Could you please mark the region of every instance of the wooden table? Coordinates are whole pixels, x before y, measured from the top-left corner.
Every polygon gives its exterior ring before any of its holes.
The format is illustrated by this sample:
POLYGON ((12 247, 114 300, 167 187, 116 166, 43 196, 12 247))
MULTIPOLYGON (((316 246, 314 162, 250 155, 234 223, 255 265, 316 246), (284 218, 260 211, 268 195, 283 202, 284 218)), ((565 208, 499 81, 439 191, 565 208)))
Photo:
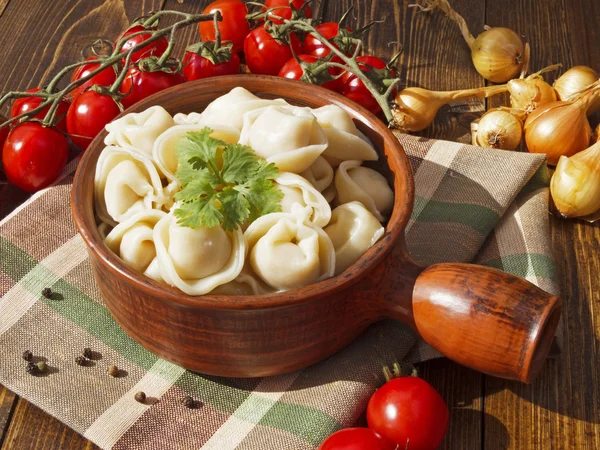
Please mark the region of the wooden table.
MULTIPOLYGON (((540 377, 530 386, 482 375, 444 359, 420 365, 421 374, 439 390, 451 408, 451 424, 443 448, 452 449, 600 449, 600 345, 597 336, 600 332, 600 225, 552 219, 552 233, 563 288, 565 345, 560 359, 548 362, 540 377)), ((59 68, 80 58, 80 52, 89 43, 100 37, 112 39, 134 18, 160 8, 199 12, 206 2, 197 0, 58 0, 51 2, 35 0, 0 0, 0 34, 2 57, 0 68, 0 91, 23 90, 44 84, 59 68)), ((355 6, 351 25, 364 24, 372 20, 386 19, 374 27, 366 41, 369 51, 389 59, 402 42, 405 51, 399 60, 401 76, 406 84, 440 90, 476 87, 485 83, 472 67, 469 51, 456 26, 440 13, 418 13, 408 6, 413 0, 321 0, 316 7, 316 17, 336 21, 351 4, 355 6)), ((527 37, 532 47, 532 69, 537 70, 552 63, 563 63, 566 68, 582 63, 600 71, 600 2, 596 0, 451 0, 454 7, 463 15, 475 35, 483 30, 484 25, 509 27, 527 37)), ((89 449, 95 446, 36 407, 0 386, 0 449, 89 449)), ((455 140, 468 132, 467 127, 474 114, 484 111, 484 102, 477 101, 443 110, 426 135, 455 140)), ((27 198, 26 194, 3 183, 0 187, 0 219, 27 198)), ((185 45, 198 39, 196 28, 191 27, 180 33, 179 55, 185 45)))

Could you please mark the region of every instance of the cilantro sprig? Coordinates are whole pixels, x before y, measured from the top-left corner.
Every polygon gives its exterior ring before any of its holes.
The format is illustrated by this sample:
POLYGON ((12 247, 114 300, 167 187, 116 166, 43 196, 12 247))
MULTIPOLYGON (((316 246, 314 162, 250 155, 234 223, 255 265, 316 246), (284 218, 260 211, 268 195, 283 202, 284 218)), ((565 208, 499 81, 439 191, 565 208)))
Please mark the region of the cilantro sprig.
POLYGON ((176 143, 176 155, 178 159, 178 167, 176 175, 182 184, 182 190, 175 195, 175 200, 181 203, 174 213, 179 225, 193 228, 221 226, 228 231, 232 231, 248 220, 252 222, 259 217, 268 213, 281 211, 280 201, 283 197, 282 191, 278 189, 274 181, 278 174, 277 166, 258 157, 248 145, 232 144, 210 137, 213 130, 207 127, 197 132, 189 132, 176 143))

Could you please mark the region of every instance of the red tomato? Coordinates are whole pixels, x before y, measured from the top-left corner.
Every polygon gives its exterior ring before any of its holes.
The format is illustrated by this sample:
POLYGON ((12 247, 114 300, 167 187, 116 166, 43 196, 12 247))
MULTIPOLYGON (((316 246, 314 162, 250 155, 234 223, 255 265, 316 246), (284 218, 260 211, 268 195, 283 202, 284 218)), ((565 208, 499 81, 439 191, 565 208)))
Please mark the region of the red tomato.
MULTIPOLYGON (((259 26, 250 32, 244 42, 244 52, 248 69, 253 73, 258 74, 277 75, 285 63, 292 58, 292 52, 289 45, 280 43, 276 40, 265 30, 263 26, 259 26)), ((295 36, 291 35, 291 41, 296 54, 302 53, 300 43, 295 36)))
POLYGON ((185 78, 182 73, 178 72, 172 73, 159 70, 150 72, 142 70, 137 65, 133 65, 129 70, 120 88, 120 92, 127 95, 120 100, 125 108, 126 108, 151 95, 165 89, 186 82, 185 78))
MULTIPOLYGON (((310 34, 307 34, 303 44, 304 52, 309 55, 320 57, 327 56, 331 51, 328 47, 315 37, 310 34)), ((327 22, 316 26, 316 30, 327 40, 331 40, 337 36, 339 32, 339 24, 335 22, 327 22)), ((352 31, 350 28, 346 27, 346 30, 352 31)), ((350 56, 353 54, 350 52, 346 52, 350 56)), ((339 48, 338 46, 334 44, 335 48, 339 48)))
MULTIPOLYGON (((112 66, 103 70, 75 89, 71 93, 72 100, 74 99, 88 88, 94 85, 105 86, 111 86, 116 81, 117 75, 115 68, 112 66)), ((95 62, 98 58, 93 56, 85 59, 91 63, 76 67, 71 77, 71 82, 73 82, 88 75, 99 67, 101 63, 99 62, 95 62)))
POLYGON ((232 53, 229 61, 214 64, 209 60, 197 53, 189 51, 186 52, 183 62, 183 72, 187 81, 197 80, 203 78, 218 76, 235 74, 239 73, 240 65, 240 59, 236 53, 232 53))
MULTIPOLYGON (((148 33, 144 33, 130 38, 126 40, 119 53, 124 53, 130 49, 152 37, 153 28, 147 28, 142 25, 133 25, 121 34, 116 40, 114 45, 116 46, 119 40, 136 33, 148 30, 148 33)), ((160 57, 166 50, 168 46, 168 41, 166 37, 161 37, 161 38, 133 53, 129 62, 134 63, 145 57, 153 56, 160 57)), ((121 61, 125 64, 125 58, 121 61)))
MULTIPOLYGON (((291 58, 282 68, 279 73, 278 76, 299 81, 304 73, 304 70, 295 58, 291 58)), ((340 92, 343 85, 340 78, 323 83, 321 86, 328 89, 338 92, 340 92)), ((309 55, 298 55, 298 58, 303 61, 309 63, 314 63, 320 60, 319 58, 309 55)), ((332 66, 327 70, 333 77, 340 71, 332 66)))
MULTIPOLYGON (((268 15, 273 15, 289 20, 292 18, 292 10, 290 7, 290 0, 265 0, 264 10, 272 8, 276 8, 268 15)), ((292 0, 292 4, 294 8, 299 9, 303 9, 304 16, 307 18, 312 18, 312 10, 308 5, 305 0, 292 0)), ((271 19, 274 23, 279 24, 283 22, 277 19, 278 20, 271 19)))
POLYGON ((56 180, 67 162, 68 150, 68 142, 64 135, 54 127, 44 127, 40 122, 25 122, 13 128, 3 146, 2 161, 7 178, 11 183, 28 192, 33 192, 41 189, 49 185, 56 180))
MULTIPOLYGON (((249 24, 246 20, 246 16, 248 12, 246 5, 242 0, 218 0, 208 5, 204 10, 202 14, 210 14, 220 10, 223 19, 218 25, 222 41, 230 41, 234 44, 232 51, 237 53, 243 49, 244 41, 250 30, 249 24)), ((199 23, 199 29, 202 40, 205 42, 216 41, 215 30, 213 21, 204 21, 199 23)))
MULTIPOLYGON (((360 79, 350 72, 345 72, 342 77, 343 86, 342 93, 348 98, 358 103, 376 115, 381 112, 381 107, 360 79)), ((386 63, 382 60, 373 56, 357 56, 357 62, 365 64, 359 64, 362 71, 368 71, 370 70, 368 66, 374 67, 376 69, 383 69, 386 67, 386 63)), ((389 75, 396 76, 396 72, 393 68, 389 75)))
POLYGON ((67 114, 67 128, 73 143, 84 151, 98 133, 121 112, 119 106, 113 98, 107 95, 97 93, 92 90, 88 90, 79 96, 71 105, 67 114))
POLYGON ((367 408, 367 420, 370 428, 376 432, 395 442, 403 449, 408 441, 410 450, 432 450, 437 448, 441 443, 447 430, 449 419, 449 411, 443 399, 431 385, 421 378, 409 376, 393 379, 385 384, 372 395, 367 408))
POLYGON ((369 428, 350 428, 343 429, 329 436, 321 445, 318 450, 396 450, 397 444, 381 436, 369 428))
MULTIPOLYGON (((15 100, 12 106, 10 114, 11 118, 32 110, 38 107, 44 100, 40 97, 32 97, 19 98, 15 100)), ((57 109, 55 118, 59 120, 56 123, 57 128, 63 131, 66 131, 66 121, 65 117, 69 107, 69 103, 66 99, 62 99, 57 109)), ((33 117, 43 120, 50 107, 49 105, 33 117)), ((37 92, 41 90, 40 87, 26 91, 29 92, 37 92)))

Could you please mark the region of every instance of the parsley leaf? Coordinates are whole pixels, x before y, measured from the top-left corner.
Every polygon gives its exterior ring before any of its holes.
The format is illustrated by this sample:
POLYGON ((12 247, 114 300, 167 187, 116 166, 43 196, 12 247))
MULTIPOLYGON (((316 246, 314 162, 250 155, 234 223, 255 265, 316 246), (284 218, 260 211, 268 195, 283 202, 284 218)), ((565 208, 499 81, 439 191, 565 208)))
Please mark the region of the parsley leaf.
POLYGON ((212 130, 207 127, 198 132, 189 132, 176 143, 176 151, 178 166, 176 175, 182 184, 182 190, 175 195, 175 200, 181 202, 174 213, 178 220, 178 224, 192 228, 221 226, 228 231, 232 231, 247 221, 253 221, 265 214, 281 211, 280 202, 284 195, 277 187, 274 181, 278 174, 277 166, 258 157, 250 147, 238 144, 232 144, 210 137, 212 130))

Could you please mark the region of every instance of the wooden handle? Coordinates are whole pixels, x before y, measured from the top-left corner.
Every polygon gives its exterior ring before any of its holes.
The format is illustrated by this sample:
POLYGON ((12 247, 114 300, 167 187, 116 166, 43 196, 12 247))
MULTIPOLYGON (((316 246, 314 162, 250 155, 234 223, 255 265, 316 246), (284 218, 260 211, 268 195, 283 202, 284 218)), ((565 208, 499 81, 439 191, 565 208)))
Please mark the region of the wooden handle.
POLYGON ((500 377, 519 380, 529 384, 539 372, 547 356, 557 328, 561 311, 561 302, 558 297, 550 295, 524 279, 495 269, 471 264, 446 263, 434 265, 426 269, 418 276, 413 290, 412 307, 414 327, 424 340, 452 360, 481 372, 500 377))

